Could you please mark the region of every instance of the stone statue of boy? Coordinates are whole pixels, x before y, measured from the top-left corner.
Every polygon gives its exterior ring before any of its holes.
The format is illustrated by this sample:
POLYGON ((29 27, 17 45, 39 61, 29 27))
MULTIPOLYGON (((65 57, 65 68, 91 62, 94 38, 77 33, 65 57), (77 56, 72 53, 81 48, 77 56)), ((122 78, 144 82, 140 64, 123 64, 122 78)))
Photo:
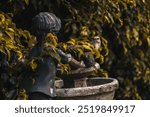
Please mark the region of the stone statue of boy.
MULTIPOLYGON (((44 100, 51 99, 56 96, 55 93, 54 83, 57 69, 57 63, 53 57, 49 56, 41 56, 43 55, 44 41, 47 34, 50 33, 56 36, 59 31, 61 27, 61 20, 52 13, 46 12, 41 12, 33 18, 33 20, 32 29, 33 33, 37 38, 38 43, 36 45, 30 52, 28 57, 28 61, 29 60, 33 58, 38 58, 42 57, 43 60, 39 62, 36 71, 31 73, 31 78, 33 75, 34 79, 34 83, 33 84, 33 80, 29 78, 23 78, 23 80, 21 82, 20 88, 25 89, 29 94, 29 99, 36 100, 44 100)), ((84 65, 80 65, 80 63, 72 58, 70 54, 66 54, 62 51, 58 49, 57 48, 57 53, 58 53, 63 63, 68 63, 73 66, 76 67, 84 67, 84 65)), ((29 74, 30 76, 30 73, 25 74, 25 75, 29 74)))

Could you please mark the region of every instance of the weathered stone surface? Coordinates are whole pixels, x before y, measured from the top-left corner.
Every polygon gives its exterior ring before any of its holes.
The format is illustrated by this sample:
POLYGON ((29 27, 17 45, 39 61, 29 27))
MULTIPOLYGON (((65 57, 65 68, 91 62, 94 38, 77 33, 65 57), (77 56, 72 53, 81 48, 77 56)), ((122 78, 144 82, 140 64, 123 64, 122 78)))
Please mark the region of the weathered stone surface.
POLYGON ((70 88, 66 88, 56 89, 56 95, 57 95, 56 99, 69 100, 69 99, 71 100, 78 99, 83 100, 81 99, 85 100, 84 99, 88 100, 88 99, 92 100, 93 98, 93 100, 97 99, 95 100, 104 99, 113 99, 115 92, 115 91, 118 87, 118 81, 116 79, 110 78, 103 78, 98 77, 94 78, 91 78, 87 80, 87 87, 70 88))
POLYGON ((55 88, 59 89, 63 87, 64 85, 64 84, 63 80, 56 80, 55 83, 55 88))

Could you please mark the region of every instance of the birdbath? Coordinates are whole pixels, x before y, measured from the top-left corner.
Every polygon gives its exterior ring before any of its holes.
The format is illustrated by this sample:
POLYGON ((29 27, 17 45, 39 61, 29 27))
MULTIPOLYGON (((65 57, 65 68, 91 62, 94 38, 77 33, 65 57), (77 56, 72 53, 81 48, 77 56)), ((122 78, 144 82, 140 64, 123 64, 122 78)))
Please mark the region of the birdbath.
POLYGON ((112 78, 95 77, 91 78, 87 77, 89 76, 93 73, 94 73, 96 69, 93 67, 89 67, 91 68, 83 68, 72 71, 68 74, 66 74, 62 75, 62 79, 64 80, 60 80, 55 82, 56 90, 56 95, 57 95, 55 99, 62 100, 104 100, 108 99, 109 100, 114 98, 115 90, 118 89, 118 82, 116 79, 112 78))

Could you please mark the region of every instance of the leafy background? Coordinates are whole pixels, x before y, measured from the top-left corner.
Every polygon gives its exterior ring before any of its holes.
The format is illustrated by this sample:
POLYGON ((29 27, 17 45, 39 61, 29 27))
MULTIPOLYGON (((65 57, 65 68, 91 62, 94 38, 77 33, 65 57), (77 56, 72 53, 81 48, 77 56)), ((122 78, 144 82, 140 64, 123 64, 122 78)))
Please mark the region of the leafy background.
POLYGON ((116 94, 116 99, 150 99, 150 37, 150 0, 2 0, 0 3, 0 11, 5 13, 9 13, 9 15, 13 15, 12 19, 15 23, 17 27, 26 30, 30 31, 31 21, 32 17, 38 13, 42 11, 47 11, 52 12, 62 19, 62 29, 59 36, 60 41, 66 42, 71 38, 75 37, 79 39, 82 37, 80 33, 83 27, 87 27, 89 30, 89 39, 91 36, 98 35, 108 41, 108 45, 104 48, 109 50, 109 55, 106 57, 104 63, 100 66, 104 69, 108 71, 109 77, 113 77, 119 80, 120 85, 119 89, 116 94))

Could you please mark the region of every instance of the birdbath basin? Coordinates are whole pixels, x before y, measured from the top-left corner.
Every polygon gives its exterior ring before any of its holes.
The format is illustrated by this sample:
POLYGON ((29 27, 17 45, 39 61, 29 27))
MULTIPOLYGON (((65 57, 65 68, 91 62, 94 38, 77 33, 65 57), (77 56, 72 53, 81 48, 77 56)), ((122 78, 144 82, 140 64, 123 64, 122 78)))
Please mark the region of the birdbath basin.
POLYGON ((68 74, 61 74, 60 76, 63 80, 65 89, 66 88, 81 87, 86 87, 87 86, 86 81, 88 77, 94 73, 95 73, 96 69, 95 67, 90 67, 88 68, 78 68, 80 69, 70 71, 68 74))
MULTIPOLYGON (((116 79, 110 78, 95 77, 93 78, 87 78, 86 81, 86 85, 88 86, 84 87, 80 87, 68 88, 63 87, 65 88, 57 88, 56 91, 56 95, 57 95, 55 99, 62 100, 112 100, 114 97, 115 91, 118 87, 118 81, 116 79)), ((57 86, 60 82, 61 85, 63 81, 58 82, 57 80, 57 86)))

